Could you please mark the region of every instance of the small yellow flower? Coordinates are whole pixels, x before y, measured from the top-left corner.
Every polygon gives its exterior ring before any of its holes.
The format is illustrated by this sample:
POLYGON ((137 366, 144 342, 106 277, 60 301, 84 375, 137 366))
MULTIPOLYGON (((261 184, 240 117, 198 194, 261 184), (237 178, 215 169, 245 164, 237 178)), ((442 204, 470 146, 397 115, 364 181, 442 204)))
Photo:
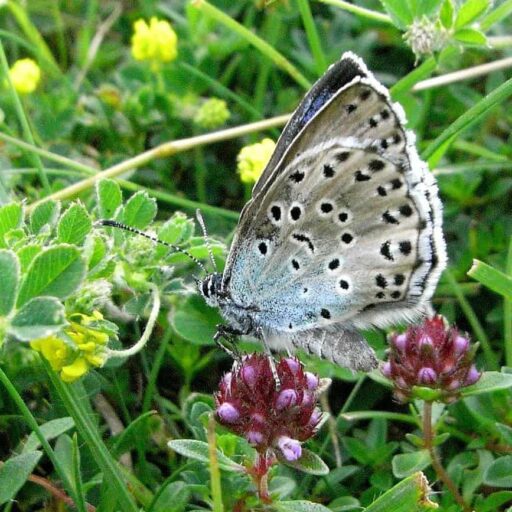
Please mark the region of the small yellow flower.
POLYGON ((134 33, 131 40, 131 49, 133 57, 137 60, 145 61, 150 61, 154 69, 158 68, 159 64, 171 61, 175 59, 177 55, 177 36, 171 26, 167 21, 152 17, 149 23, 142 19, 138 19, 134 24, 134 33))
POLYGON ((16 61, 10 69, 9 74, 11 80, 17 92, 21 94, 28 94, 33 92, 37 87, 41 77, 41 70, 35 61, 29 58, 25 58, 16 61))
POLYGON ((210 98, 203 103, 197 111, 194 117, 194 123, 201 127, 208 129, 216 128, 224 124, 229 119, 230 115, 226 101, 216 98, 210 98))
POLYGON ((88 372, 91 368, 102 366, 106 361, 105 348, 109 338, 108 334, 90 327, 91 323, 104 319, 100 312, 94 311, 92 315, 75 314, 70 317, 70 324, 64 331, 67 340, 60 338, 56 335, 52 335, 45 338, 37 339, 30 342, 31 347, 41 353, 48 361, 54 371, 59 372, 61 379, 65 382, 73 382, 88 372))
POLYGON ((269 138, 264 138, 261 142, 243 147, 236 158, 238 163, 237 168, 242 182, 247 183, 252 183, 256 182, 270 159, 275 147, 275 142, 269 138))

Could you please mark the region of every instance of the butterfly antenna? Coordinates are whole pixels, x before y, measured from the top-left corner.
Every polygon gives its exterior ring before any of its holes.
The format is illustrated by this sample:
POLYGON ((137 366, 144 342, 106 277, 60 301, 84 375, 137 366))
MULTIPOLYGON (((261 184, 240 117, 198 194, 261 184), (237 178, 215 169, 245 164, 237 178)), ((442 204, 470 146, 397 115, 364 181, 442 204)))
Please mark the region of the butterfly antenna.
POLYGON ((197 258, 192 255, 187 251, 177 246, 161 240, 140 230, 113 220, 103 219, 99 220, 95 223, 95 227, 103 226, 110 227, 118 228, 139 235, 148 239, 158 244, 160 244, 170 248, 177 252, 185 255, 205 272, 205 274, 209 274, 205 267, 197 258))
POLYGON ((200 210, 198 208, 196 211, 196 217, 199 224, 201 228, 210 259, 212 263, 213 267, 216 273, 218 271, 209 239, 205 223, 200 210))

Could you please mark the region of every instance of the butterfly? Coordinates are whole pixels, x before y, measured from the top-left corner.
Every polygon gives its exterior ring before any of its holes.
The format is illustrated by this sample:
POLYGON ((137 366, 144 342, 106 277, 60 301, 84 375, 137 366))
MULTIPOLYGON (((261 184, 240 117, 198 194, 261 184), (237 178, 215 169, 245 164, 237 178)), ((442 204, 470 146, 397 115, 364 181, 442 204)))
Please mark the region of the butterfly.
POLYGON ((211 273, 198 283, 199 291, 209 305, 218 307, 227 324, 218 327, 217 337, 246 334, 260 338, 268 349, 290 351, 301 349, 351 369, 367 371, 377 366, 376 356, 358 330, 414 320, 428 312, 429 302, 446 262, 446 251, 442 228, 442 208, 435 179, 418 156, 414 135, 405 128, 406 120, 402 106, 391 101, 388 90, 377 81, 360 58, 349 51, 323 75, 306 95, 283 130, 272 156, 253 190, 251 199, 243 208, 223 273, 211 273))

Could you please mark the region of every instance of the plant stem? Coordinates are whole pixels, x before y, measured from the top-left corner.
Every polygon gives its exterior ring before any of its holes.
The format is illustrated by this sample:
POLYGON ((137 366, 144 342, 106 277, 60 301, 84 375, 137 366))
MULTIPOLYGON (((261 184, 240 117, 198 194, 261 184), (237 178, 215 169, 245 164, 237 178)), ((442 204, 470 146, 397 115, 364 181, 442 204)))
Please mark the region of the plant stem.
POLYGON ((209 417, 208 421, 207 436, 209 451, 209 464, 211 483, 211 490, 213 502, 213 512, 223 512, 224 508, 222 500, 222 495, 220 471, 218 463, 216 445, 215 424, 215 418, 213 412, 209 417))
POLYGON ((162 365, 172 334, 172 329, 169 327, 163 336, 154 358, 153 364, 150 371, 142 403, 142 414, 146 413, 150 409, 151 403, 156 387, 156 383, 160 369, 162 365))
POLYGON ((287 122, 290 116, 287 114, 269 119, 193 137, 167 142, 104 170, 96 174, 71 185, 27 206, 26 210, 29 214, 37 205, 47 200, 58 200, 67 199, 93 187, 98 180, 106 178, 114 178, 130 170, 135 169, 155 159, 162 158, 186 151, 198 146, 219 142, 255 132, 283 125, 287 122))
POLYGON ((449 490, 457 502, 462 508, 464 512, 471 512, 471 507, 468 506, 460 494, 455 484, 442 465, 439 457, 434 446, 434 432, 432 424, 432 402, 424 402, 423 413, 423 429, 424 445, 430 455, 432 467, 433 467, 438 477, 449 490))
MULTIPOLYGON (((24 136, 30 144, 35 145, 34 139, 27 116, 25 114, 23 106, 10 77, 9 68, 1 39, 0 40, 0 68, 8 84, 11 98, 15 108, 18 119, 21 125, 24 136)), ((31 158, 35 166, 38 170, 41 183, 46 194, 50 194, 51 190, 47 175, 46 175, 44 167, 38 155, 32 154, 31 158)))
POLYGON ((341 0, 318 0, 322 3, 334 6, 361 17, 373 20, 379 22, 388 24, 392 24, 392 20, 389 16, 376 11, 357 6, 348 2, 341 0))
POLYGON ((161 304, 160 297, 160 292, 157 286, 153 284, 149 284, 150 288, 152 289, 153 305, 144 332, 138 341, 130 348, 122 350, 107 349, 106 352, 108 358, 126 358, 134 355, 144 348, 152 333, 159 313, 161 304))
MULTIPOLYGON (((504 297, 504 335, 505 357, 506 366, 512 366, 512 301, 510 298, 504 297)), ((512 277, 512 236, 510 239, 505 270, 506 274, 512 277)))
POLYGON ((112 489, 115 493, 120 508, 125 512, 139 512, 138 508, 129 491, 118 464, 111 456, 93 424, 88 417, 83 407, 82 402, 83 398, 76 395, 73 391, 73 387, 63 383, 51 368, 48 362, 44 358, 42 360, 50 380, 55 388, 67 411, 74 420, 78 431, 87 444, 99 467, 102 470, 104 479, 108 479, 112 489))

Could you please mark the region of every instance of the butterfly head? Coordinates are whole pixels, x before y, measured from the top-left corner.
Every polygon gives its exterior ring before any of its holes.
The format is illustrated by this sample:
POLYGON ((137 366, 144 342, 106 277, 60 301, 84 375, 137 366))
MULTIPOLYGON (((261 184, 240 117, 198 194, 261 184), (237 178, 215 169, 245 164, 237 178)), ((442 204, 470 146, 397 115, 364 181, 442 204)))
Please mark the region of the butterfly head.
POLYGON ((222 282, 222 274, 218 273, 213 273, 208 275, 203 279, 198 281, 198 288, 200 293, 208 304, 213 307, 219 306, 219 300, 223 297, 222 282))

